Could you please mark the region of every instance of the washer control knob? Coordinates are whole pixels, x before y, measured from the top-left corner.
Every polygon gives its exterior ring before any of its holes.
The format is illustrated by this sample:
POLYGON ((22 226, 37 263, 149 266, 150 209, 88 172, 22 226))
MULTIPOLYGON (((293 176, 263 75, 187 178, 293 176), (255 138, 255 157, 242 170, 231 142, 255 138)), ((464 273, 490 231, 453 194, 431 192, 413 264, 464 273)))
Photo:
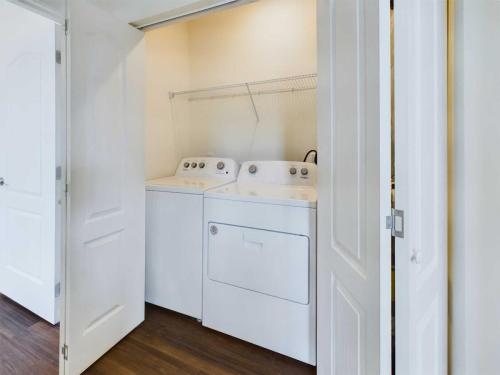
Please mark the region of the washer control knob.
POLYGON ((190 164, 189 162, 185 162, 184 164, 184 168, 189 168, 190 164))
POLYGON ((217 164, 217 169, 219 170, 223 170, 225 167, 225 163, 221 161, 220 160, 217 164))
POLYGON ((250 165, 248 170, 250 174, 254 174, 256 173, 258 169, 256 165, 252 164, 253 165, 250 165))
POLYGON ((196 168, 198 164, 195 162, 194 161, 191 165, 192 168, 196 168))
POLYGON ((309 172, 307 168, 302 168, 301 171, 301 173, 303 176, 307 176, 309 172))
POLYGON ((200 162, 199 164, 199 168, 203 169, 203 167, 204 169, 206 165, 205 162, 200 162))
POLYGON ((297 169, 295 167, 291 167, 289 171, 291 175, 296 175, 297 173, 297 169))

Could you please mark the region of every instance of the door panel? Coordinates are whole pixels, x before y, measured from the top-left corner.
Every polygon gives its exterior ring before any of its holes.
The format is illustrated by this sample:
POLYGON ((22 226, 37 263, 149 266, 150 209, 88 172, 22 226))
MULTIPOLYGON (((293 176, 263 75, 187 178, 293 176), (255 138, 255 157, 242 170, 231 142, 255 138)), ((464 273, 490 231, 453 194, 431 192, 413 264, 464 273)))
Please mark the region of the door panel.
POLYGON ((56 282, 59 271, 56 267, 55 218, 56 206, 56 159, 55 139, 56 87, 55 74, 56 70, 55 51, 56 29, 54 23, 24 9, 6 2, 0 2, 0 13, 2 17, 0 31, 1 35, 16 35, 16 38, 2 38, 2 48, 0 52, 0 112, 0 175, 4 180, 4 185, 0 187, 0 292, 52 323, 59 321, 56 303, 56 282))
POLYGON ((447 213, 447 141, 446 62, 447 18, 446 1, 414 1, 405 0, 395 2, 394 18, 395 24, 395 83, 396 185, 395 200, 397 208, 405 211, 405 238, 396 238, 396 370, 398 374, 443 374, 447 372, 447 235, 446 217, 447 213))
POLYGON ((83 0, 77 0, 70 3, 71 67, 70 193, 69 198, 70 213, 67 260, 66 343, 70 351, 65 371, 69 374, 79 374, 144 320, 145 251, 144 216, 145 205, 143 139, 144 120, 143 115, 143 35, 126 24, 118 21, 83 0))
POLYGON ((209 279, 256 292, 265 294, 305 305, 309 304, 309 261, 310 257, 309 238, 305 236, 215 223, 208 223, 210 228, 216 228, 217 233, 208 236, 207 269, 207 275, 209 279))
POLYGON ((323 156, 319 159, 318 204, 318 374, 390 374, 390 234, 385 228, 385 215, 390 214, 390 1, 319 0, 318 6, 319 34, 319 153, 323 156))

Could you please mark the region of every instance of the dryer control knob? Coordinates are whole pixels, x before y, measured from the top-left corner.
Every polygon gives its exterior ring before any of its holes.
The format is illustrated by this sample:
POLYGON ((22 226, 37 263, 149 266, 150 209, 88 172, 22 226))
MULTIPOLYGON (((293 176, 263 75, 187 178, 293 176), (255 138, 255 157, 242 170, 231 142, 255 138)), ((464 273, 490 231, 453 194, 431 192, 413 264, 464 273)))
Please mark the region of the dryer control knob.
POLYGON ((192 168, 196 168, 198 164, 195 162, 194 161, 191 165, 192 168))
POLYGON ((189 168, 190 164, 189 162, 185 162, 184 164, 184 168, 189 168))
POLYGON ((225 163, 221 161, 217 163, 217 169, 220 170, 224 169, 225 167, 225 163))
POLYGON ((250 174, 254 174, 256 173, 258 169, 256 165, 252 164, 253 165, 250 165, 248 170, 250 174))
POLYGON ((296 175, 297 173, 297 169, 295 167, 291 167, 289 171, 291 175, 296 175))
POLYGON ((302 168, 301 170, 301 174, 304 176, 308 175, 309 172, 307 168, 302 168))
POLYGON ((206 164, 204 162, 200 162, 199 164, 199 168, 201 168, 201 169, 205 168, 206 164))

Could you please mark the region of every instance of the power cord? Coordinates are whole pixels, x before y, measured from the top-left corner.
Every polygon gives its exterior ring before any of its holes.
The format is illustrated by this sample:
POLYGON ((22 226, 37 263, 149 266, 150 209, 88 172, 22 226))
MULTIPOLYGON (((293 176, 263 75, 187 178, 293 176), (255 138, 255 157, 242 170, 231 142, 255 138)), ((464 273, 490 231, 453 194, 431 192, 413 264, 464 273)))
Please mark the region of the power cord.
POLYGON ((317 150, 312 149, 314 150, 309 150, 306 154, 303 161, 306 162, 307 162, 307 160, 312 153, 316 154, 314 156, 314 163, 317 164, 317 150))

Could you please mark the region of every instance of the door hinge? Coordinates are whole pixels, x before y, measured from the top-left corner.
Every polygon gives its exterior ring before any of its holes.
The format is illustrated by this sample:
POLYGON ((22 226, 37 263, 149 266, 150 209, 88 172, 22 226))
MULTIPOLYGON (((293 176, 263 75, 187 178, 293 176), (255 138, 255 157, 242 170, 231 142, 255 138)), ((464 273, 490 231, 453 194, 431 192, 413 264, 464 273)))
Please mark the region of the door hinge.
POLYGON ((62 62, 62 55, 60 50, 56 50, 55 55, 56 63, 60 65, 62 62))
POLYGON ((60 297, 61 289, 61 284, 59 281, 55 286, 55 296, 56 298, 60 297))
POLYGON ((69 192, 69 184, 65 184, 65 193, 68 194, 69 192))
POLYGON ((67 345, 65 343, 62 347, 61 352, 63 356, 64 360, 68 361, 68 355, 69 349, 67 345))
POLYGON ((391 236, 399 238, 404 238, 404 211, 402 210, 392 209, 391 216, 386 216, 386 229, 391 229, 391 236))
POLYGON ((64 29, 65 35, 68 35, 69 33, 69 21, 67 18, 64 23, 64 29))

